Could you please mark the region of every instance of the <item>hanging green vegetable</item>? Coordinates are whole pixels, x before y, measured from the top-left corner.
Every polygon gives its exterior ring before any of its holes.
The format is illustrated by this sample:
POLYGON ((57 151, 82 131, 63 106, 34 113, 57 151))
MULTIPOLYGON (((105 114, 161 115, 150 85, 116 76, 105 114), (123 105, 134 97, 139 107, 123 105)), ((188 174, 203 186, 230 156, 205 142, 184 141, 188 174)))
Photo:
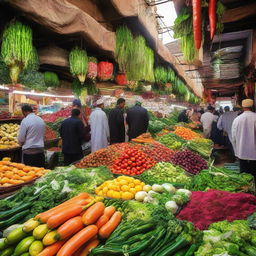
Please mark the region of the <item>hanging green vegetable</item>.
POLYGON ((0 84, 7 84, 11 83, 11 79, 10 79, 8 67, 6 65, 3 61, 1 55, 0 57, 0 84))
POLYGON ((44 74, 44 78, 46 86, 49 87, 59 87, 60 83, 59 79, 57 74, 53 72, 45 72, 44 74))
POLYGON ((17 83, 21 71, 27 68, 29 63, 35 56, 32 43, 32 29, 27 26, 17 21, 12 21, 5 29, 3 34, 1 50, 1 54, 3 58, 4 63, 8 66, 11 80, 13 84, 17 83))
POLYGON ((154 71, 155 81, 157 84, 162 86, 166 84, 165 83, 169 82, 168 81, 168 74, 167 70, 163 67, 156 67, 154 71))
POLYGON ((77 47, 76 47, 72 49, 69 55, 69 61, 70 71, 73 76, 78 78, 81 83, 84 83, 86 77, 88 66, 88 59, 86 51, 77 47))
POLYGON ((42 91, 46 90, 46 87, 44 79, 44 74, 40 72, 34 71, 24 71, 20 73, 19 79, 19 83, 20 83, 31 89, 38 91, 42 91))
POLYGON ((72 83, 71 84, 71 88, 76 97, 79 97, 81 94, 83 88, 84 88, 80 81, 78 79, 74 79, 72 83))
POLYGON ((195 47, 200 50, 202 38, 202 31, 201 10, 201 0, 192 0, 193 16, 193 29, 194 35, 195 47))

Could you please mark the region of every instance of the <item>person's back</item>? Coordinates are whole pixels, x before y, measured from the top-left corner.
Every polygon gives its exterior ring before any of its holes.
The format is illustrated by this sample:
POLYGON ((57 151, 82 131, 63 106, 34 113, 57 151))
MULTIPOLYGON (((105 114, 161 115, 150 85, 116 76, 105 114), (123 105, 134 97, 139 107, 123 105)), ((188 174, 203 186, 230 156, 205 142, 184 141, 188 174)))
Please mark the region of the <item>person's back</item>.
POLYGON ((121 99, 118 99, 116 108, 112 109, 109 114, 108 119, 109 117, 110 140, 110 144, 116 143, 120 143, 125 141, 125 133, 124 114, 123 109, 125 105, 125 101, 123 98, 119 98, 121 99))
POLYGON ((178 122, 181 122, 188 123, 189 118, 188 120, 187 110, 185 110, 181 112, 178 117, 178 122))
POLYGON ((108 146, 109 134, 109 129, 108 120, 106 114, 102 109, 104 106, 104 102, 101 100, 96 101, 97 106, 92 112, 89 120, 91 127, 91 152, 94 152, 102 148, 106 148, 108 146))
POLYGON ((231 130, 234 119, 238 116, 238 112, 230 111, 224 113, 223 114, 220 118, 218 122, 218 128, 221 130, 225 131, 228 135, 231 140, 231 130))
POLYGON ((213 122, 215 119, 215 117, 212 112, 214 111, 214 108, 210 106, 207 109, 209 110, 203 114, 202 115, 200 119, 201 122, 203 127, 204 135, 207 138, 209 138, 211 134, 212 126, 213 122))
POLYGON ((65 165, 68 165, 74 162, 79 160, 83 157, 82 150, 82 146, 85 136, 85 128, 82 121, 77 117, 80 115, 80 110, 76 109, 72 109, 72 115, 71 117, 64 120, 61 125, 60 130, 60 135, 62 139, 62 151, 64 155, 64 159, 65 165))
POLYGON ((127 112, 127 116, 126 120, 129 128, 128 127, 128 132, 129 140, 133 139, 146 132, 147 131, 149 119, 147 110, 139 105, 138 104, 128 110, 127 112))

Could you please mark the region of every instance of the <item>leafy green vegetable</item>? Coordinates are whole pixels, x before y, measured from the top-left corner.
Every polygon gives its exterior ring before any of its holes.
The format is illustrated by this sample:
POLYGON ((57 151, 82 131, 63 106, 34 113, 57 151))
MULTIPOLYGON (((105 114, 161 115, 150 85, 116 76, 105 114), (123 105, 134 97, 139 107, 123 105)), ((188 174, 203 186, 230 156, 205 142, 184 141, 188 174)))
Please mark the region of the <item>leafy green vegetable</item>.
POLYGON ((159 132, 165 128, 166 126, 166 124, 158 120, 154 120, 156 121, 149 121, 149 125, 148 130, 150 133, 155 134, 159 132))
POLYGON ((60 84, 60 82, 57 74, 53 72, 45 72, 44 74, 44 78, 46 86, 49 87, 58 87, 60 84))
POLYGON ((19 83, 20 83, 31 89, 33 89, 37 91, 44 91, 46 88, 44 77, 43 73, 35 71, 26 71, 28 70, 21 72, 19 78, 19 83))

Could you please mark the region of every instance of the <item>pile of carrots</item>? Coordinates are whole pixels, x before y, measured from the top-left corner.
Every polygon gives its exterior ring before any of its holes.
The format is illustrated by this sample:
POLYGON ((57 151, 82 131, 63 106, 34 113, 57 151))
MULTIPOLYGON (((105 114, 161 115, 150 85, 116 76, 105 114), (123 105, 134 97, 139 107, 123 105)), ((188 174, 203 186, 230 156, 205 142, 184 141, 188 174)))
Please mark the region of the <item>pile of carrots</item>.
POLYGON ((200 135, 192 131, 191 129, 179 126, 175 128, 174 134, 175 134, 180 137, 186 140, 191 140, 197 138, 201 137, 200 136, 200 135))
MULTIPOLYGON (((120 223, 122 218, 122 214, 116 210, 114 206, 109 206, 107 207, 99 200, 103 199, 98 197, 94 198, 90 197, 88 193, 80 193, 80 194, 61 204, 49 210, 39 214, 34 218, 27 221, 23 226, 23 232, 26 234, 21 237, 27 239, 32 237, 31 245, 36 252, 37 253, 32 252, 32 255, 47 256, 66 256, 70 255, 75 256, 83 256, 88 255, 93 248, 97 247, 101 240, 107 239, 120 223), (41 246, 33 246, 33 239, 41 246), (31 235, 32 232, 33 238, 31 235)), ((28 248, 30 255, 32 250, 28 248)), ((22 240, 17 242, 22 243, 22 240)), ((16 247, 20 247, 17 244, 16 247)))

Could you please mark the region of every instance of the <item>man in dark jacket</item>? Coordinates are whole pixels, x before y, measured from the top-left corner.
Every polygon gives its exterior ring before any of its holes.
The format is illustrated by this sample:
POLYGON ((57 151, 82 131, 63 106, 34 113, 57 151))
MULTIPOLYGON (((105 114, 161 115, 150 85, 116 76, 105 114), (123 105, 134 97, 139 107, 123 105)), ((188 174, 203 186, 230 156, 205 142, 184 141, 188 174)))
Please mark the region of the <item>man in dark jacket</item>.
POLYGON ((110 138, 110 144, 119 143, 125 142, 125 131, 124 118, 124 114, 123 110, 125 105, 125 99, 121 98, 120 97, 117 101, 117 105, 116 108, 112 109, 109 114, 109 118, 110 138))
POLYGON ((79 160, 83 157, 82 149, 82 145, 84 141, 85 135, 85 128, 82 121, 79 119, 80 111, 79 109, 73 109, 72 112, 71 117, 64 120, 61 125, 60 130, 60 135, 62 139, 62 151, 64 155, 64 164, 66 165, 70 165, 70 164, 79 160))
POLYGON ((188 117, 188 113, 187 115, 188 110, 184 110, 179 114, 178 118, 178 122, 181 122, 188 123, 188 119, 189 121, 188 117))
POLYGON ((129 140, 133 139, 146 132, 148 127, 149 119, 148 112, 146 109, 142 107, 140 102, 136 102, 135 106, 131 108, 127 111, 127 116, 126 120, 129 128, 128 127, 128 132, 129 140))

